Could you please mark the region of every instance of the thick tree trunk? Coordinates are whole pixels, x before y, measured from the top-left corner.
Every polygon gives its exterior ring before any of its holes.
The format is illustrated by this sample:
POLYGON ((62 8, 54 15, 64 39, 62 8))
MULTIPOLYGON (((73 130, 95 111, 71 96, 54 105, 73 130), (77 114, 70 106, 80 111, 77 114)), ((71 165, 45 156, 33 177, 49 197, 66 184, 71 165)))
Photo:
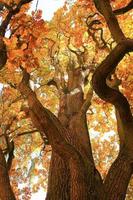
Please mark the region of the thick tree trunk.
POLYGON ((113 163, 105 180, 104 185, 104 192, 105 192, 102 198, 100 199, 107 200, 113 200, 115 199, 120 200, 124 200, 126 196, 126 193, 129 182, 130 179, 133 171, 132 164, 132 159, 130 158, 129 157, 125 151, 125 149, 122 149, 119 154, 117 158, 114 163, 113 163))
POLYGON ((0 148, 0 199, 3 200, 15 200, 15 197, 11 188, 10 182, 8 174, 8 170, 6 164, 6 162, 2 151, 0 148))
POLYGON ((52 200, 54 197, 54 200, 69 200, 70 198, 70 173, 68 168, 68 164, 56 153, 53 151, 52 150, 52 155, 51 160, 49 172, 48 183, 48 187, 46 200, 52 200))
MULTIPOLYGON (((61 94, 60 98, 59 111, 58 117, 62 125, 69 130, 65 136, 63 132, 63 137, 73 146, 79 151, 86 165, 88 165, 88 161, 90 164, 91 162, 89 171, 91 171, 94 177, 96 185, 100 186, 98 187, 93 185, 92 188, 93 193, 95 193, 94 191, 101 193, 100 189, 102 184, 102 182, 101 178, 99 174, 95 168, 94 163, 90 141, 88 130, 86 117, 86 113, 85 112, 81 112, 81 108, 84 104, 83 93, 81 85, 83 85, 84 80, 82 76, 82 72, 81 68, 73 68, 68 70, 68 73, 67 94, 61 94)), ((50 195, 52 199, 51 200, 55 198, 55 196, 51 196, 51 192, 56 193, 56 199, 66 200, 70 199, 70 193, 72 193, 72 191, 70 191, 76 183, 76 181, 72 178, 71 177, 68 168, 65 163, 57 154, 53 153, 52 154, 52 158, 49 173, 50 174, 49 178, 47 198, 46 197, 47 200, 50 195), (60 189, 62 184, 64 191, 60 189), (56 186, 56 191, 54 192, 53 190, 56 186), (59 177, 64 177, 63 180, 59 177), (55 178, 52 177, 56 177, 56 181, 55 183, 55 178), (67 192, 67 195, 64 194, 67 192), (65 173, 65 178, 64 176, 65 173)), ((95 194, 92 198, 96 199, 97 198, 95 194)), ((79 192, 82 189, 77 187, 79 192)), ((75 195, 74 199, 78 198, 75 195)), ((72 170, 73 172, 73 176, 74 174, 74 170, 72 170)), ((79 184, 79 187, 83 185, 79 184)), ((91 97, 90 100, 91 102, 91 97)), ((82 191, 81 194, 82 196, 82 191)))
POLYGON ((74 129, 74 125, 71 121, 73 115, 70 118, 69 114, 69 122, 70 126, 64 127, 58 119, 49 111, 41 105, 37 98, 35 94, 30 88, 27 83, 28 81, 28 76, 26 72, 25 75, 19 87, 22 94, 27 95, 31 118, 34 124, 43 135, 45 133, 48 138, 53 150, 53 155, 50 170, 48 194, 46 199, 53 200, 57 199, 62 200, 69 200, 67 199, 76 200, 90 200, 88 199, 94 200, 98 199, 98 192, 99 188, 101 189, 102 182, 100 176, 95 168, 94 163, 92 156, 90 144, 87 129, 86 123, 83 123, 83 127, 78 126, 78 123, 84 121, 85 117, 77 113, 77 119, 72 120, 75 124, 76 120, 78 122, 75 125, 78 129, 74 129), (86 143, 83 146, 82 140, 86 143), (98 189, 95 188, 99 185, 98 189), (83 121, 81 120, 83 117, 83 121), (83 133, 79 133, 83 131, 83 133))

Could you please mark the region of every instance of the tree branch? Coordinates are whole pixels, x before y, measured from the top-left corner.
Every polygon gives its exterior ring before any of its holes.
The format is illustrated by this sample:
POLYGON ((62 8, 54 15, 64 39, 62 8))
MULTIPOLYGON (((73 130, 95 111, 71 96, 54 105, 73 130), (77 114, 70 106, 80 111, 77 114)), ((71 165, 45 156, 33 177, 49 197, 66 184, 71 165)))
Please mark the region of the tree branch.
POLYGON ((113 13, 116 15, 120 15, 125 13, 131 10, 132 8, 133 10, 133 0, 131 0, 126 6, 119 9, 114 10, 113 13))
POLYGON ((33 0, 20 0, 20 2, 18 4, 15 9, 14 9, 9 6, 5 4, 4 5, 9 11, 6 17, 3 21, 1 25, 0 26, 0 71, 3 68, 7 61, 7 51, 6 46, 3 40, 4 35, 5 37, 6 30, 10 22, 10 21, 14 15, 16 15, 20 10, 22 6, 23 5, 32 1, 33 0))
POLYGON ((122 31, 120 27, 116 17, 115 16, 115 15, 112 10, 110 3, 110 1, 108 0, 104 1, 106 0, 93 0, 95 5, 97 9, 104 17, 109 28, 112 35, 112 36, 117 43, 119 43, 121 41, 126 39, 125 36, 122 31))
POLYGON ((107 57, 96 70, 93 76, 92 83, 93 83, 93 87, 95 91, 99 96, 100 98, 113 104, 119 112, 120 116, 123 121, 123 123, 130 121, 132 121, 132 115, 129 104, 127 100, 120 92, 109 87, 106 83, 106 79, 111 72, 114 71, 119 62, 121 61, 125 54, 129 52, 129 51, 133 51, 133 40, 129 39, 126 40, 118 44, 107 57))
POLYGON ((39 131, 36 129, 35 130, 25 131, 18 134, 17 135, 16 137, 23 136, 29 134, 31 134, 39 131))
POLYGON ((91 102, 93 95, 93 90, 91 86, 90 87, 86 96, 86 99, 81 108, 81 111, 80 112, 84 114, 85 113, 86 113, 91 104, 91 102))
POLYGON ((4 36, 8 25, 9 25, 10 21, 15 14, 16 16, 17 12, 18 14, 20 10, 23 5, 31 2, 33 0, 20 0, 20 2, 18 4, 15 9, 14 9, 10 7, 9 11, 6 17, 2 23, 0 27, 0 35, 3 36, 4 36))
MULTIPOLYGON (((119 136, 120 142, 120 149, 123 147, 125 139, 125 133, 123 124, 121 120, 121 118, 119 114, 119 110, 118 112, 116 108, 115 111, 115 112, 117 123, 117 131, 119 136)), ((113 79, 110 77, 108 78, 106 82, 108 86, 114 89, 115 89, 120 92, 119 89, 120 83, 121 85, 121 80, 118 79, 116 75, 117 74, 113 74, 113 79)))
POLYGON ((8 171, 10 171, 12 164, 12 162, 14 158, 14 144, 13 140, 11 141, 9 141, 8 146, 8 157, 9 155, 7 162, 7 167, 8 171))

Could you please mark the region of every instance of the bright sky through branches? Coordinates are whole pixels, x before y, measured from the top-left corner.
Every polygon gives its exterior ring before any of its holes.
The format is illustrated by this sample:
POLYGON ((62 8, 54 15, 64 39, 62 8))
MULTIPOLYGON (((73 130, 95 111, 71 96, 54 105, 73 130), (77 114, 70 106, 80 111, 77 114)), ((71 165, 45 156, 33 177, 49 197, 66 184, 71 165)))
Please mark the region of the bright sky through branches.
MULTIPOLYGON (((62 7, 64 4, 65 0, 39 0, 38 3, 38 4, 37 8, 42 10, 43 12, 43 16, 44 20, 51 20, 51 19, 58 8, 62 7)), ((31 200, 40 200, 45 199, 45 196, 46 194, 42 188, 37 192, 38 193, 32 194, 31 200)), ((35 10, 35 8, 36 10, 37 0, 33 0, 33 1, 32 5, 31 10, 35 10)))
MULTIPOLYGON (((38 4, 37 8, 43 10, 43 18, 46 20, 50 20, 53 16, 53 15, 56 10, 64 5, 65 0, 39 0, 38 3, 38 4)), ((36 8, 37 0, 33 0, 32 6, 32 10, 35 10, 36 8)))

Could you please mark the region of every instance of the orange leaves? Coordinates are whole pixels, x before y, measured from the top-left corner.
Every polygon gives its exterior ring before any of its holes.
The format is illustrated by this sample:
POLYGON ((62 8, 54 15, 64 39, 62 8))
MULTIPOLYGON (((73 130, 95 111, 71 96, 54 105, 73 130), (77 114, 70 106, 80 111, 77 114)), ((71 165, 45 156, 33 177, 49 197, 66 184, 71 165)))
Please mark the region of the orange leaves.
POLYGON ((42 18, 42 10, 38 10, 35 12, 36 11, 32 11, 32 15, 34 19, 39 20, 42 18))
POLYGON ((11 33, 15 28, 16 30, 12 37, 9 39, 6 38, 5 41, 7 46, 8 52, 8 58, 7 67, 10 69, 15 69, 15 68, 20 66, 20 65, 27 69, 29 71, 38 66, 39 64, 37 56, 35 53, 39 48, 40 52, 43 44, 43 39, 45 35, 45 34, 48 30, 46 25, 43 19, 41 19, 42 11, 40 10, 36 12, 32 12, 32 16, 30 16, 24 13, 20 13, 12 20, 11 27, 11 33))
POLYGON ((12 70, 16 68, 14 67, 18 67, 20 63, 20 59, 22 58, 24 54, 23 50, 24 46, 23 45, 21 50, 21 48, 18 48, 18 41, 17 37, 12 37, 11 39, 5 38, 4 40, 7 47, 8 57, 7 65, 8 69, 12 70))
POLYGON ((15 49, 17 45, 18 41, 17 37, 11 37, 13 38, 8 39, 10 38, 4 38, 4 41, 7 46, 7 47, 10 51, 10 49, 15 49))
POLYGON ((8 55, 10 60, 14 60, 17 56, 17 58, 20 57, 21 58, 24 54, 23 50, 21 49, 15 49, 11 51, 8 53, 8 55))
POLYGON ((27 47, 28 46, 27 43, 23 43, 21 46, 21 50, 25 50, 27 47))

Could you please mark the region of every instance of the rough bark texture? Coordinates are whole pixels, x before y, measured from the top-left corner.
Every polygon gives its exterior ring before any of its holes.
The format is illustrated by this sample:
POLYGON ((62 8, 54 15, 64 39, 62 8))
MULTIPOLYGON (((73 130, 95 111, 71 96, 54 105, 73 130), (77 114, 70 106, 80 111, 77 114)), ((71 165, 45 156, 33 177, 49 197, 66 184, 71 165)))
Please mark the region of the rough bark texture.
POLYGON ((120 151, 118 157, 112 165, 105 180, 104 185, 104 195, 100 199, 109 200, 115 200, 113 199, 121 200, 125 199, 127 187, 131 177, 133 170, 132 166, 133 152, 133 119, 129 104, 126 98, 120 92, 118 89, 112 88, 107 85, 107 79, 110 74, 115 71, 115 69, 127 52, 133 51, 133 39, 126 39, 122 31, 119 26, 118 22, 111 8, 110 4, 108 0, 106 1, 102 0, 100 1, 94 1, 96 6, 100 13, 104 16, 112 35, 114 39, 118 44, 116 46, 112 51, 96 70, 93 76, 93 87, 95 91, 99 96, 99 97, 108 102, 109 102, 115 106, 118 129, 118 133, 120 140, 121 145, 120 146, 120 151))
POLYGON ((15 197, 11 188, 10 182, 8 174, 8 170, 6 164, 6 162, 2 151, 0 148, 0 199, 3 200, 15 200, 15 197))
POLYGON ((124 200, 126 196, 126 193, 129 181, 131 177, 133 170, 132 161, 131 163, 131 158, 127 157, 129 153, 125 152, 125 149, 122 149, 119 154, 117 158, 114 163, 113 163, 105 180, 104 185, 105 192, 103 198, 101 199, 106 200, 106 199, 111 200, 115 199, 120 200, 124 200))
POLYGON ((67 164, 58 154, 53 151, 52 150, 52 155, 51 160, 49 172, 48 185, 47 195, 46 200, 50 200, 54 197, 55 200, 61 199, 68 200, 70 199, 70 174, 69 169, 67 164))
MULTIPOLYGON (((67 117, 67 123, 63 125, 61 122, 61 117, 59 116, 60 121, 49 111, 41 105, 37 98, 35 94, 30 88, 28 84, 29 75, 24 71, 24 77, 19 87, 22 94, 27 96, 30 110, 31 118, 34 124, 43 135, 45 133, 48 138, 53 150, 51 165, 49 175, 49 179, 47 199, 58 199, 62 200, 73 199, 78 200, 98 199, 100 189, 102 185, 102 181, 100 176, 95 167, 93 159, 92 154, 87 128, 86 122, 85 113, 80 112, 79 106, 75 108, 73 103, 72 110, 73 108, 72 112, 68 106, 70 100, 66 101, 67 105, 66 113, 63 114, 67 117)), ((77 101, 83 101, 80 107, 84 104, 83 98, 78 98, 74 97, 70 94, 67 94, 69 98, 73 99, 77 101)), ((78 91, 76 94, 80 97, 79 91, 78 91)))

